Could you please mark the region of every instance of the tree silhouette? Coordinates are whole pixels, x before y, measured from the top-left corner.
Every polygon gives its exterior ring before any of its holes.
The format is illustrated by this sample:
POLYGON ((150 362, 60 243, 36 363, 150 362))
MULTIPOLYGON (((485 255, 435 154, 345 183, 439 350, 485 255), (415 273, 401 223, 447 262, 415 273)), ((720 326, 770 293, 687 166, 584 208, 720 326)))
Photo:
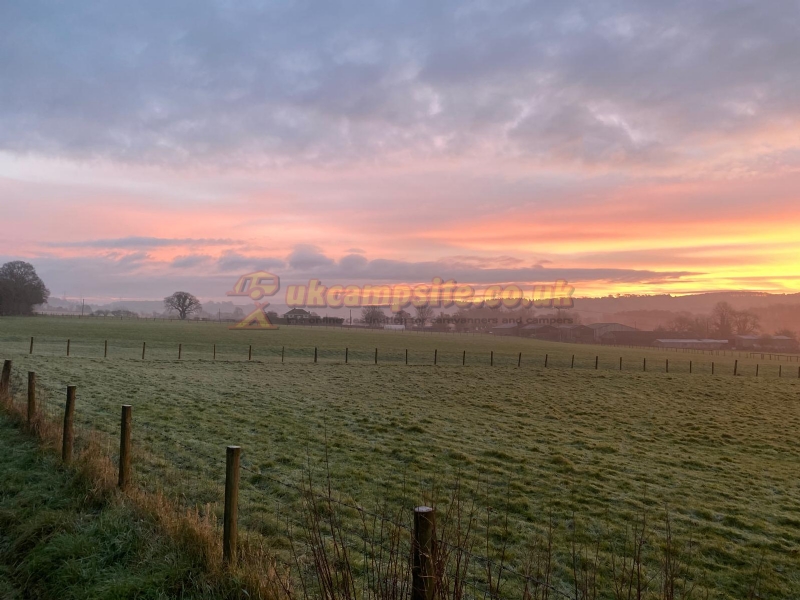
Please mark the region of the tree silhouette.
POLYGON ((49 296, 49 291, 37 274, 33 266, 27 262, 19 261, 14 261, 3 264, 0 268, 0 314, 11 315, 28 315, 33 313, 33 306, 45 303, 49 296))
POLYGON ((187 292, 179 291, 164 299, 164 305, 166 309, 177 311, 181 320, 184 320, 188 315, 202 310, 202 306, 199 300, 193 295, 187 292))

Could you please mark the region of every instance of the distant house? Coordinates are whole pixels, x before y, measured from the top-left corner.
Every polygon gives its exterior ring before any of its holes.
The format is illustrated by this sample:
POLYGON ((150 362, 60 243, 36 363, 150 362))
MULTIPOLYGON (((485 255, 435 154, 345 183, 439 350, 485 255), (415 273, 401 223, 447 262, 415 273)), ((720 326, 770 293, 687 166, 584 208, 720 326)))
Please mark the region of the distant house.
POLYGON ((571 325, 563 325, 557 326, 559 333, 559 341, 573 343, 593 343, 595 339, 595 333, 593 329, 585 325, 580 325, 575 324, 571 325))
POLYGON ((309 321, 313 317, 312 313, 303 309, 297 308, 293 308, 284 314, 283 317, 288 324, 302 324, 309 321))
POLYGON ((510 323, 497 325, 492 327, 490 331, 491 334, 499 336, 515 336, 519 334, 519 330, 520 328, 519 323, 513 322, 515 323, 510 323))
POLYGON ((595 323, 587 325, 594 331, 595 341, 600 342, 604 335, 613 332, 632 332, 637 330, 633 327, 619 323, 595 323))
POLYGON ((522 327, 519 332, 521 336, 553 341, 559 341, 559 329, 554 326, 546 324, 530 324, 522 327))
POLYGON ((728 347, 729 340, 705 339, 681 339, 661 338, 655 340, 652 345, 655 347, 664 348, 691 349, 716 350, 728 347))

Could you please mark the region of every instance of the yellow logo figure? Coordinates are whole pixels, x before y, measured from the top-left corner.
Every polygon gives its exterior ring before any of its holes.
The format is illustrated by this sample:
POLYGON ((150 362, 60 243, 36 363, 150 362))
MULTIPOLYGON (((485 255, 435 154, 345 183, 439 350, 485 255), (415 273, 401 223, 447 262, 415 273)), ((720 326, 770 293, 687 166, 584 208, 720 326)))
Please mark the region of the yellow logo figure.
MULTIPOLYGON (((257 271, 240 277, 232 291, 227 292, 227 296, 247 296, 256 301, 260 300, 265 297, 274 295, 280 290, 280 280, 278 276, 265 271, 257 271)), ((268 306, 267 302, 262 306, 268 306)))
POLYGON ((265 297, 273 296, 280 290, 280 280, 278 276, 265 271, 257 271, 240 277, 233 289, 225 294, 229 296, 247 296, 255 302, 255 309, 237 324, 228 328, 232 330, 262 330, 277 329, 278 325, 273 325, 264 311, 269 304, 268 302, 259 303, 258 301, 265 297))
POLYGON ((256 303, 255 308, 251 313, 235 325, 228 328, 232 330, 263 330, 278 329, 278 325, 273 325, 266 314, 263 309, 266 307, 267 303, 260 304, 256 303))

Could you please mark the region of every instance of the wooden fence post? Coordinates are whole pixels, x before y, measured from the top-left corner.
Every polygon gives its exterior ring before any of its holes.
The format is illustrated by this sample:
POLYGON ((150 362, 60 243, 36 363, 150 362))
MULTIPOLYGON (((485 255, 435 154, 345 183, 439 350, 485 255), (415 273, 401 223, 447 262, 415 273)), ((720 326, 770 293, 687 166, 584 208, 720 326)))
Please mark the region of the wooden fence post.
POLYGON ((378 360, 378 348, 375 348, 375 356, 374 361, 377 366, 378 360))
POLYGON ((285 346, 282 346, 281 361, 281 363, 284 363, 284 360, 285 346))
POLYGON ((120 443, 119 462, 119 470, 118 485, 120 489, 126 489, 130 481, 131 459, 131 439, 132 409, 132 405, 123 405, 121 413, 120 443))
POLYGON ((518 369, 521 365, 521 360, 522 354, 520 351, 518 358, 518 369))
POLYGON ((349 348, 346 347, 345 352, 345 361, 346 365, 348 363, 349 355, 349 348))
POLYGON ((438 349, 435 349, 434 354, 434 364, 436 367, 438 360, 438 349))
POLYGON ((465 366, 466 351, 464 350, 462 354, 462 366, 465 366))
POLYGON ((757 363, 756 368, 755 376, 758 377, 759 371, 759 366, 757 363))
POLYGON ((493 349, 490 353, 490 366, 493 366, 493 349))
POLYGON ((31 354, 33 353, 34 341, 34 337, 31 337, 30 340, 29 354, 31 354))
POLYGON ((314 349, 314 363, 317 363, 318 359, 318 350, 316 346, 314 349))
POLYGON ((575 355, 573 353, 571 363, 571 368, 574 368, 575 355))
POLYGON ((738 359, 735 360, 734 371, 734 376, 736 376, 738 371, 738 359))
POLYGON ((547 368, 548 364, 549 353, 548 355, 547 352, 545 356, 544 367, 547 368))
POLYGON ((619 362, 619 370, 622 371, 622 361, 623 361, 622 357, 620 357, 619 362))
POLYGON ((212 359, 215 360, 216 358, 216 344, 213 344, 213 350, 212 359))
POLYGON ((782 365, 779 365, 779 378, 783 377, 782 376, 782 365))
POLYGON ((10 383, 10 378, 12 366, 12 360, 4 360, 2 374, 0 377, 0 402, 6 404, 10 404, 10 400, 11 400, 9 391, 10 383))
POLYGON ((647 357, 643 358, 643 371, 646 372, 646 358, 647 357))
POLYGON ((666 373, 669 373, 669 359, 666 359, 666 363, 665 370, 666 373))
POLYGON ((66 356, 70 356, 70 340, 69 337, 67 341, 66 356))
POLYGON ((62 445, 62 461, 67 464, 72 460, 74 436, 74 415, 76 395, 76 386, 67 386, 65 410, 63 426, 62 445))
POLYGON ((182 345, 183 344, 179 343, 178 355, 178 359, 180 360, 182 356, 182 345))
POLYGON ((425 506, 419 506, 414 509, 414 523, 412 549, 412 600, 433 600, 435 593, 436 582, 435 573, 435 509, 425 506))
POLYGON ((595 366, 595 370, 597 370, 599 365, 599 356, 596 356, 595 366))
POLYGON ((142 360, 146 359, 145 358, 145 356, 146 342, 143 342, 142 351, 142 360))
POLYGON ((223 560, 230 565, 236 561, 238 529, 238 505, 240 454, 241 450, 240 446, 228 446, 226 452, 226 466, 225 499, 223 525, 223 560))
POLYGON ((36 396, 36 376, 35 372, 28 372, 27 403, 27 422, 29 426, 33 424, 35 420, 37 411, 36 396))
POLYGON ((104 358, 107 358, 108 345, 108 341, 106 340, 105 339, 104 346, 104 358))
POLYGON ((251 361, 252 359, 252 345, 249 345, 248 361, 251 361))
POLYGON ((689 364, 689 373, 692 374, 692 362, 690 359, 689 364))
POLYGON ((715 369, 715 364, 712 360, 711 367, 711 374, 714 375, 715 369))

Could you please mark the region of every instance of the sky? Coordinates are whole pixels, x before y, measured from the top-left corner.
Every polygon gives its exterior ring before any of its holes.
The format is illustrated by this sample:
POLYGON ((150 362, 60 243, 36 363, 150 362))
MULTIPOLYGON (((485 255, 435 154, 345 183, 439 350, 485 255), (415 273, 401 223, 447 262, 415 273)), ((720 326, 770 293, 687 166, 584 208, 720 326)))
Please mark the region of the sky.
POLYGON ((318 278, 327 283, 425 282, 436 276, 467 282, 544 282, 567 278, 579 296, 633 293, 689 293, 716 290, 800 291, 800 2, 794 1, 455 1, 137 1, 0 2, 0 262, 22 259, 33 264, 55 297, 95 299, 158 299, 180 288, 204 298, 222 298, 244 272, 267 270, 290 282, 318 278))

